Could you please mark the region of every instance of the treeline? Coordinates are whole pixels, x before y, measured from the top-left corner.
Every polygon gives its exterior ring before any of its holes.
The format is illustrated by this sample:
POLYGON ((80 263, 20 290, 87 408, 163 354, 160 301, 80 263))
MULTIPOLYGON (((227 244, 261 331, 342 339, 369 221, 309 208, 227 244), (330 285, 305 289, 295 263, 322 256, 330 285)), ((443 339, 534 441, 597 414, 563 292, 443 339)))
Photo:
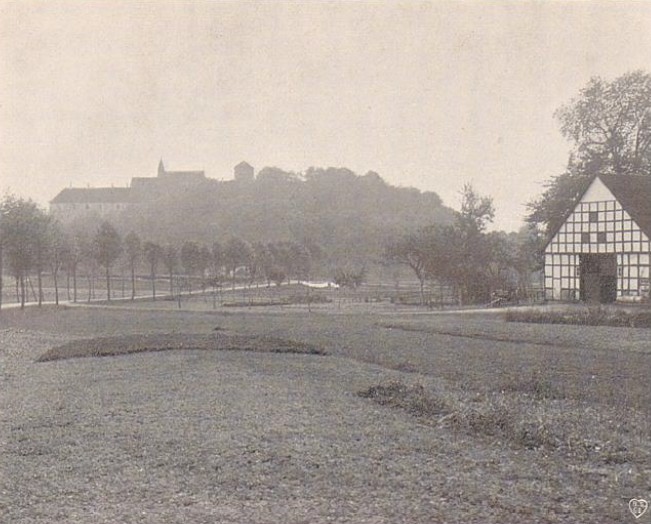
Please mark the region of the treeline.
MULTIPOLYGON (((198 288, 202 290, 258 284, 270 285, 319 277, 345 287, 357 288, 367 278, 369 267, 403 265, 411 269, 420 283, 421 303, 426 304, 424 289, 426 283, 454 288, 460 304, 487 302, 496 290, 524 291, 528 287, 531 273, 540 268, 539 250, 541 239, 534 228, 515 234, 485 231, 494 214, 492 199, 477 195, 469 184, 462 189, 462 208, 458 213, 442 207, 436 196, 432 218, 422 209, 410 209, 411 214, 420 218, 407 225, 396 219, 382 231, 367 232, 350 214, 339 217, 327 208, 328 203, 336 206, 336 194, 347 200, 351 210, 356 199, 363 200, 362 193, 351 195, 339 189, 313 203, 312 212, 323 217, 321 234, 288 236, 279 234, 263 240, 250 232, 251 225, 245 215, 239 218, 239 229, 206 228, 211 219, 197 215, 177 214, 157 201, 160 230, 152 230, 126 215, 110 222, 92 214, 61 224, 32 201, 7 195, 0 203, 0 274, 13 276, 18 301, 24 306, 34 275, 36 279, 35 295, 40 305, 44 301, 43 276, 51 277, 55 303, 59 302, 62 274, 69 301, 95 298, 98 279, 105 282, 105 299, 112 300, 112 277, 130 275, 132 300, 140 292, 156 297, 161 295, 181 297, 181 292, 191 293, 198 288), (167 231, 170 216, 177 227, 167 231), (81 298, 80 287, 88 294, 81 298)), ((326 180, 348 189, 363 180, 362 185, 379 188, 385 186, 378 176, 358 177, 345 169, 303 177, 299 183, 294 176, 278 170, 268 170, 261 173, 259 183, 268 184, 270 200, 286 201, 276 192, 280 188, 326 180)), ((265 214, 269 226, 281 229, 292 223, 292 216, 265 214)), ((258 191, 254 183, 244 189, 233 186, 233 192, 258 191)), ((422 207, 423 194, 417 192, 413 207, 422 207)), ((179 206, 186 199, 177 198, 179 206)), ((0 279, 0 297, 3 284, 0 279)))
MULTIPOLYGON (((136 298, 137 274, 146 273, 150 282, 153 300, 162 293, 155 286, 160 277, 168 280, 168 286, 163 292, 170 297, 183 291, 193 293, 193 283, 205 291, 207 287, 219 288, 230 283, 233 289, 237 282, 248 285, 258 282, 279 285, 292 279, 309 279, 313 262, 321 258, 322 252, 318 245, 283 241, 250 243, 234 235, 224 242, 214 241, 209 245, 192 240, 159 243, 142 237, 132 231, 123 236, 111 222, 90 218, 63 225, 30 200, 7 196, 0 202, 0 273, 14 276, 17 295, 22 307, 27 302, 29 276, 36 276, 37 285, 36 294, 39 305, 44 301, 43 282, 44 273, 52 277, 55 299, 58 305, 61 285, 61 272, 65 273, 67 288, 71 301, 82 300, 78 293, 78 280, 84 278, 88 301, 95 295, 96 280, 101 275, 105 280, 106 300, 112 299, 111 283, 115 265, 128 269, 131 280, 131 299, 136 298)), ((0 276, 0 298, 5 283, 0 276)))
POLYGON ((426 305, 424 286, 429 281, 435 285, 451 286, 456 292, 458 304, 488 303, 492 300, 508 300, 525 294, 530 284, 532 273, 542 268, 541 249, 544 240, 536 227, 525 227, 519 233, 486 232, 487 225, 495 218, 492 198, 479 196, 469 184, 463 187, 461 211, 455 214, 453 223, 448 225, 433 225, 417 229, 407 234, 398 236, 387 244, 384 254, 386 261, 404 265, 410 268, 420 283, 420 303, 426 305))
MULTIPOLYGON (((0 203, 0 274, 13 275, 17 298, 24 307, 32 277, 36 277, 36 295, 39 305, 44 300, 43 277, 46 273, 51 279, 54 290, 54 301, 58 303, 63 273, 68 298, 73 301, 95 298, 98 277, 105 281, 105 299, 112 299, 111 282, 117 267, 121 276, 128 272, 131 282, 131 298, 135 299, 138 288, 143 293, 143 281, 148 281, 147 293, 155 299, 162 294, 179 297, 182 292, 192 293, 197 288, 214 290, 230 285, 277 284, 319 276, 342 286, 356 288, 366 279, 368 267, 376 264, 408 266, 420 283, 421 303, 426 304, 424 289, 426 282, 454 287, 460 304, 487 302, 496 290, 524 291, 529 283, 531 273, 541 267, 539 252, 541 239, 535 228, 508 235, 502 232, 485 232, 494 214, 492 199, 478 196, 470 186, 464 186, 461 212, 450 212, 451 221, 412 228, 387 236, 381 244, 380 252, 346 258, 340 252, 334 260, 322 245, 309 241, 278 240, 266 242, 248 240, 234 234, 222 241, 215 239, 208 243, 191 239, 192 224, 183 224, 188 230, 188 238, 182 240, 151 238, 132 230, 124 233, 124 222, 115 224, 92 215, 63 225, 31 201, 8 196, 0 203), (156 284, 166 280, 165 289, 157 289, 156 284), (80 286, 87 294, 80 298, 80 286)), ((0 298, 4 283, 0 278, 0 298)))
POLYGON ((374 171, 361 176, 345 168, 310 168, 301 174, 267 166, 258 173, 255 180, 247 183, 210 180, 179 193, 158 196, 125 212, 116 225, 122 232, 135 231, 141 236, 162 243, 167 242, 178 243, 189 237, 208 246, 215 240, 225 242, 232 236, 240 237, 250 243, 293 242, 302 245, 320 245, 326 258, 323 263, 331 268, 352 263, 361 264, 371 258, 379 259, 387 238, 406 230, 435 223, 450 223, 453 215, 451 209, 445 207, 436 193, 390 186, 374 171))

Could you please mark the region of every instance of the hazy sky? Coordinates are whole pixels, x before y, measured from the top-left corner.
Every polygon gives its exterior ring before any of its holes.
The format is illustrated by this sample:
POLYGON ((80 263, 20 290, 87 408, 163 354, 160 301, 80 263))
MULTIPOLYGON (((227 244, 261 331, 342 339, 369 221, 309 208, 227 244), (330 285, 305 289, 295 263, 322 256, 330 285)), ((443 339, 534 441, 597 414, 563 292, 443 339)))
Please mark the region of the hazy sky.
POLYGON ((169 1, 37 2, 0 0, 0 187, 47 204, 64 186, 127 186, 132 176, 154 176, 161 156, 169 169, 204 169, 210 178, 232 178, 232 166, 245 159, 258 169, 270 165, 301 172, 310 166, 345 166, 361 174, 373 169, 391 184, 437 191, 447 205, 458 208, 460 187, 468 180, 482 193, 493 196, 497 209, 496 226, 509 230, 520 226, 525 203, 541 192, 541 183, 564 169, 570 145, 561 137, 553 112, 576 95, 592 75, 613 78, 633 69, 651 70, 651 3, 639 2, 282 2, 191 2, 169 1))

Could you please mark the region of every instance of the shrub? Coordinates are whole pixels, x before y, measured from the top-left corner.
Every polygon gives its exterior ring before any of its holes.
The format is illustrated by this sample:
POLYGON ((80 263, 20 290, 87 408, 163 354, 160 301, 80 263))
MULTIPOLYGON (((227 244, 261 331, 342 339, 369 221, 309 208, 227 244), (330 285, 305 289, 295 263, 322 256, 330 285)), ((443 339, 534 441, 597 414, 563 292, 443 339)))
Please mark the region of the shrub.
POLYGON ((608 308, 599 306, 577 309, 570 309, 562 311, 538 310, 523 311, 519 310, 508 310, 505 316, 506 322, 548 323, 553 324, 570 324, 596 326, 651 328, 651 311, 632 311, 608 308))
POLYGON ((502 387, 502 391, 509 392, 521 393, 536 400, 562 399, 566 396, 554 383, 549 375, 544 374, 537 370, 533 370, 528 376, 520 377, 516 379, 510 377, 506 383, 502 387))
POLYGON ((452 396, 444 398, 430 394, 420 385, 407 385, 400 381, 392 381, 387 383, 371 387, 357 394, 361 397, 368 398, 382 405, 401 409, 429 423, 446 426, 469 435, 489 436, 529 449, 555 449, 561 446, 564 439, 561 434, 541 418, 532 419, 529 409, 520 409, 517 404, 508 401, 504 394, 488 395, 473 398, 474 402, 453 399, 452 396))
POLYGON ((441 415, 449 412, 449 408, 445 400, 428 395, 422 385, 417 385, 409 386, 399 381, 392 381, 385 384, 376 385, 358 393, 359 397, 371 399, 381 405, 386 405, 403 409, 413 415, 421 417, 429 417, 441 415))

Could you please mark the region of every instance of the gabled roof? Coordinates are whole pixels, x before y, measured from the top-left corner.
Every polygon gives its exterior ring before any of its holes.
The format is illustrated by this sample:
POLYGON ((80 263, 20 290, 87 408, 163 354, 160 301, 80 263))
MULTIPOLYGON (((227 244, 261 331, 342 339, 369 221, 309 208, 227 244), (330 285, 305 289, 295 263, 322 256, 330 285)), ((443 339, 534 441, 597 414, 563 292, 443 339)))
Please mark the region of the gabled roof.
POLYGON ((613 194, 622 206, 641 229, 647 236, 651 237, 651 176, 647 175, 599 175, 599 177, 604 184, 613 194))
POLYGON ((625 175, 599 174, 594 176, 576 200, 573 207, 569 210, 563 220, 548 237, 545 245, 545 249, 557 234, 596 179, 600 179, 645 234, 651 238, 651 175, 625 175))
POLYGON ((130 202, 130 188, 65 188, 49 203, 55 204, 74 203, 126 203, 130 202))
POLYGON ((245 161, 243 161, 241 162, 234 167, 237 168, 244 168, 253 169, 253 166, 252 166, 248 163, 245 161))
POLYGON ((166 179, 182 177, 189 178, 187 177, 198 178, 205 178, 205 172, 197 170, 195 171, 165 171, 157 175, 161 178, 166 178, 166 179))

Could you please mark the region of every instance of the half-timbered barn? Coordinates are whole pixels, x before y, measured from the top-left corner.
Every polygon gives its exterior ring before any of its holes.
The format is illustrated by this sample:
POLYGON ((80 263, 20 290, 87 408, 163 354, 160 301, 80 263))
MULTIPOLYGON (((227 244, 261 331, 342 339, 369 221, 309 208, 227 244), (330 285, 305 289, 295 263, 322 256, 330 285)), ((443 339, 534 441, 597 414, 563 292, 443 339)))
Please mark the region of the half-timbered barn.
POLYGON ((544 276, 546 298, 550 300, 578 300, 587 302, 606 303, 617 301, 643 301, 649 299, 651 216, 651 176, 639 175, 597 175, 590 183, 560 227, 554 232, 545 248, 545 263, 544 276))

